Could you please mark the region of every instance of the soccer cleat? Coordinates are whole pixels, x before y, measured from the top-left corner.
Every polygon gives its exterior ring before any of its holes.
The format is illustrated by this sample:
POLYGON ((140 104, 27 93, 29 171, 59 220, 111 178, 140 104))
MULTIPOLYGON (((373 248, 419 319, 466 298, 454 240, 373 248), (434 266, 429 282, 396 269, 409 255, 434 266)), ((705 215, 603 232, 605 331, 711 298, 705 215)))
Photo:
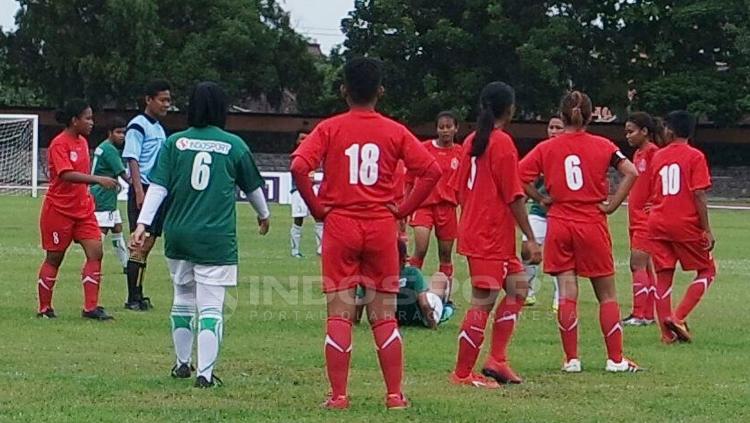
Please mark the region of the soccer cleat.
POLYGON ((341 395, 334 397, 330 395, 325 402, 322 403, 320 407, 331 410, 339 410, 348 409, 350 405, 349 398, 345 395, 341 395))
POLYGON ((661 337, 661 342, 666 345, 675 344, 678 340, 677 335, 673 332, 671 332, 671 337, 665 337, 663 334, 661 337))
POLYGON ((445 303, 441 317, 439 323, 443 323, 450 319, 455 313, 456 309, 455 304, 451 301, 449 301, 445 303))
POLYGON ((94 309, 90 311, 85 311, 85 310, 81 312, 81 316, 84 318, 100 321, 114 320, 114 317, 106 313, 103 307, 99 306, 94 309))
POLYGON ((653 319, 647 319, 645 318, 641 321, 643 322, 643 326, 649 326, 655 324, 655 320, 653 319))
POLYGON ((141 306, 141 302, 137 300, 133 301, 125 302, 124 307, 125 309, 133 311, 144 311, 141 306))
POLYGON ((294 253, 290 255, 294 258, 301 259, 305 258, 305 256, 303 254, 299 253, 294 254, 294 253))
POLYGON ((608 359, 606 363, 605 370, 609 372, 630 372, 632 373, 644 370, 634 362, 624 357, 620 363, 616 363, 612 360, 608 359))
POLYGON ((564 362, 562 368, 560 369, 564 372, 569 373, 578 373, 582 372, 582 365, 580 360, 578 359, 571 359, 571 360, 564 362))
POLYGON ((175 364, 171 370, 171 376, 174 378, 183 379, 190 378, 192 370, 195 370, 194 367, 186 363, 180 363, 179 365, 175 364))
POLYGON ((219 377, 214 374, 210 381, 203 376, 197 376, 194 386, 195 387, 203 389, 218 387, 223 386, 223 381, 219 377))
POLYGON ((533 306, 536 304, 537 300, 536 296, 534 295, 530 295, 526 297, 524 304, 524 306, 533 306))
POLYGON ((140 300, 140 304, 141 310, 146 311, 154 308, 150 300, 150 297, 144 297, 140 300))
POLYGON ((679 342, 689 343, 692 341, 692 337, 689 331, 689 327, 685 321, 680 322, 672 318, 668 318, 665 322, 666 326, 675 334, 679 342))
POLYGON ((649 324, 647 320, 635 316, 631 314, 631 315, 627 317, 622 320, 622 324, 626 326, 635 326, 633 327, 641 326, 645 326, 649 324))
POLYGON ((456 375, 453 371, 450 376, 450 380, 452 384, 457 385, 462 385, 486 389, 497 389, 501 387, 494 379, 488 378, 480 374, 472 373, 465 377, 461 378, 456 375))
POLYGON ((386 397, 386 408, 389 410, 401 410, 405 409, 409 407, 409 403, 403 393, 397 394, 388 394, 386 397))
POLYGON ((482 375, 492 378, 501 384, 521 384, 523 381, 507 363, 494 363, 491 366, 488 362, 482 370, 482 375))
POLYGON ((39 318, 48 319, 53 319, 57 318, 57 316, 53 308, 47 308, 45 311, 37 313, 37 317, 39 318))

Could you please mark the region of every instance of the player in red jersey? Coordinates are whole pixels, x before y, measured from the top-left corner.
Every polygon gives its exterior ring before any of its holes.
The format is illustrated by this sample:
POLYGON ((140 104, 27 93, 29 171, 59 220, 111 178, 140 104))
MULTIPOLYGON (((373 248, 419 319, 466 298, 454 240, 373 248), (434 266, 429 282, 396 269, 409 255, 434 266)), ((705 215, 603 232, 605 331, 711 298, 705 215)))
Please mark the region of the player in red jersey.
POLYGON ((654 323, 654 315, 656 284, 656 279, 650 253, 651 249, 647 227, 650 191, 650 183, 652 170, 651 163, 654 154, 658 149, 658 145, 661 141, 662 132, 661 125, 647 113, 635 112, 629 116, 625 126, 625 132, 628 143, 636 149, 633 160, 639 175, 628 197, 629 234, 631 255, 630 259, 633 293, 632 310, 629 316, 623 319, 623 324, 630 326, 646 326, 654 323))
POLYGON ((84 293, 84 305, 81 317, 97 320, 107 320, 112 319, 98 303, 101 278, 102 243, 101 234, 94 212, 94 202, 88 190, 88 184, 97 184, 107 189, 115 189, 120 185, 114 178, 90 175, 90 158, 86 136, 90 134, 94 124, 92 110, 84 100, 76 99, 68 102, 56 115, 56 120, 65 126, 64 130, 53 139, 48 150, 48 160, 50 184, 41 210, 40 225, 42 245, 47 254, 38 274, 38 290, 39 304, 38 317, 55 318, 56 314, 52 306, 52 297, 59 267, 71 242, 75 241, 83 247, 86 259, 81 275, 84 293))
POLYGON ((667 145, 655 153, 652 162, 651 192, 653 205, 648 218, 648 229, 653 247, 652 254, 657 275, 656 298, 656 310, 660 325, 663 342, 670 343, 675 341, 690 342, 691 336, 685 321, 690 312, 696 307, 716 277, 716 267, 711 253, 715 243, 708 216, 706 191, 711 187, 711 180, 706 160, 702 152, 687 143, 695 131, 695 118, 685 111, 674 111, 665 118, 665 134, 667 145), (698 272, 688 288, 682 301, 673 313, 671 306, 671 292, 677 260, 684 270, 698 272))
POLYGON ((399 262, 398 258, 396 220, 411 214, 425 199, 442 173, 435 160, 405 127, 377 113, 374 108, 383 92, 381 62, 368 58, 350 60, 344 67, 344 83, 341 90, 350 108, 348 112, 322 121, 292 155, 291 171, 300 193, 315 218, 325 222, 322 257, 323 290, 326 296, 328 317, 326 326, 325 355, 327 372, 331 387, 330 396, 323 406, 330 409, 348 408, 347 384, 352 344, 352 324, 356 310, 355 290, 358 285, 374 291, 367 309, 387 390, 386 405, 391 410, 409 406, 401 388, 403 372, 402 342, 396 318, 396 295, 399 289, 399 262), (394 204, 396 169, 398 160, 403 160, 407 170, 417 174, 417 182, 410 195, 398 207, 394 204), (307 174, 322 163, 325 177, 316 197, 307 174))
POLYGON ((512 138, 503 129, 510 122, 514 112, 515 93, 511 87, 501 82, 493 82, 484 87, 480 95, 480 113, 476 131, 465 140, 459 169, 452 183, 457 192, 461 208, 458 242, 458 253, 467 257, 472 287, 471 307, 466 313, 458 338, 458 351, 455 369, 451 375, 451 383, 491 389, 498 388, 500 383, 521 383, 522 379, 510 367, 507 360, 507 348, 528 291, 528 282, 521 263, 516 254, 516 222, 528 239, 527 245, 533 262, 540 263, 541 250, 530 227, 525 206, 525 199, 518 172, 518 154, 512 138), (490 353, 480 375, 472 372, 484 339, 486 323, 503 288, 507 292, 495 310, 490 353))
POLYGON ((539 144, 520 162, 521 177, 528 195, 541 203, 549 203, 548 216, 548 231, 544 246, 544 272, 557 276, 560 292, 560 303, 558 311, 558 320, 565 358, 562 370, 566 372, 580 372, 582 368, 577 349, 577 316, 578 276, 590 278, 600 306, 599 316, 608 356, 605 368, 609 372, 638 371, 637 365, 623 356, 622 331, 619 306, 616 295, 612 246, 606 216, 616 211, 628 194, 638 175, 636 168, 609 139, 589 134, 586 129, 592 115, 592 102, 585 93, 574 91, 562 98, 561 113, 565 126, 564 133, 539 144), (609 187, 607 174, 610 167, 616 168, 623 177, 613 197, 607 202, 609 187), (543 173, 549 198, 540 195, 532 183, 543 173))
MULTIPOLYGON (((452 261, 453 246, 458 234, 458 223, 456 213, 457 204, 456 191, 449 186, 452 175, 457 172, 462 152, 461 146, 454 143, 458 128, 458 120, 455 114, 449 111, 444 111, 437 115, 437 128, 438 138, 423 143, 427 149, 436 159, 443 173, 440 180, 429 196, 412 215, 409 224, 413 227, 415 244, 414 253, 410 258, 411 266, 421 269, 428 250, 429 239, 434 226, 438 243, 439 271, 445 274, 449 279, 448 294, 449 299, 452 289, 453 266, 452 261)), ((414 182, 410 181, 406 186, 412 186, 414 182)), ((413 179, 413 175, 407 175, 408 179, 413 179)))

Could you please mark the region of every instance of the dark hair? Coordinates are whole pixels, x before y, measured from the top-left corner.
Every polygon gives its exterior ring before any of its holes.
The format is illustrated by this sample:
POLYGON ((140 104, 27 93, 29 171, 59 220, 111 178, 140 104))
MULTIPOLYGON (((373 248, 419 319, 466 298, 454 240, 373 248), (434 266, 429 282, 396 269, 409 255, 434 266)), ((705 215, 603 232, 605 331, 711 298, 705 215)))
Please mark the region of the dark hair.
POLYGON ((227 114, 227 103, 225 94, 219 85, 213 82, 201 82, 196 85, 191 94, 189 101, 187 116, 189 126, 201 128, 211 125, 221 128, 225 127, 227 114))
POLYGON ((452 111, 448 110, 444 111, 441 111, 436 117, 436 124, 442 118, 449 118, 453 121, 455 126, 458 126, 458 118, 456 113, 452 111))
POLYGON ((643 112, 634 112, 628 116, 627 122, 631 122, 639 128, 643 129, 643 128, 647 129, 650 139, 657 144, 661 144, 663 137, 663 128, 660 120, 653 118, 650 114, 643 112))
POLYGON ((160 80, 156 79, 158 80, 153 80, 147 84, 144 88, 144 94, 148 97, 153 97, 157 96, 159 92, 167 91, 171 90, 170 85, 166 80, 160 80))
POLYGON ((572 126, 577 128, 581 128, 585 126, 590 122, 593 111, 592 101, 588 95, 579 91, 572 91, 563 97, 560 107, 561 116, 564 124, 567 126, 572 126))
POLYGON ((363 57, 359 57, 351 60, 346 63, 344 67, 344 85, 351 100, 356 104, 367 104, 375 99, 382 84, 383 75, 382 68, 382 62, 376 59, 363 57))
POLYGON ((107 131, 113 131, 118 128, 125 128, 127 125, 127 121, 121 117, 120 116, 116 116, 109 120, 109 121, 106 127, 107 131))
POLYGON ((91 106, 84 100, 77 97, 66 102, 62 108, 55 111, 55 119, 58 123, 66 126, 66 127, 70 125, 73 118, 80 117, 83 112, 91 106))
POLYGON ((477 128, 472 146, 471 156, 476 157, 480 157, 484 152, 489 142, 491 133, 494 128, 495 120, 501 117, 509 112, 515 102, 515 93, 513 88, 506 83, 497 81, 488 84, 482 90, 480 95, 479 116, 477 124, 477 128))
POLYGON ((671 130, 677 137, 689 139, 694 136, 696 125, 696 120, 694 116, 685 110, 671 111, 664 119, 665 126, 671 130))

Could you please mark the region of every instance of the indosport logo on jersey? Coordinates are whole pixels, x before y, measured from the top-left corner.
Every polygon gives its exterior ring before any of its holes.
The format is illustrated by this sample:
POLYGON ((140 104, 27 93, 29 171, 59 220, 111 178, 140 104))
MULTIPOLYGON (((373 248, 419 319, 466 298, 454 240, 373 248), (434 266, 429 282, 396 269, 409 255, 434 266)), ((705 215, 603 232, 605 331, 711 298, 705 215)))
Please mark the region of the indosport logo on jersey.
POLYGON ((181 138, 176 141, 176 146, 178 150, 183 151, 187 150, 194 151, 218 153, 224 155, 228 155, 231 149, 231 144, 223 142, 217 141, 201 140, 185 138, 181 138))

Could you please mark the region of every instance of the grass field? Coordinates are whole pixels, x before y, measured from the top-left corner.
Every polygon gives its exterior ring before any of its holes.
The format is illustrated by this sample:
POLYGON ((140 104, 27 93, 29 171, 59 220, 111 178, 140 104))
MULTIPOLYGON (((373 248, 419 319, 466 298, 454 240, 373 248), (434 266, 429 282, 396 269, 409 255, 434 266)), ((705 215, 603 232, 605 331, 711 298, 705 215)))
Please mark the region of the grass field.
MULTIPOLYGON (((126 282, 106 244, 102 303, 118 318, 107 324, 80 319, 81 290, 78 273, 83 257, 79 247, 73 248, 60 271, 54 304, 60 318, 53 321, 36 319, 36 273, 43 256, 38 241, 38 212, 41 201, 26 198, 0 197, 0 225, 0 421, 49 422, 336 421, 423 421, 446 422, 496 421, 686 421, 750 421, 748 366, 750 359, 750 315, 747 311, 750 225, 747 211, 712 211, 720 273, 708 296, 689 320, 696 339, 691 345, 661 346, 656 327, 625 329, 626 353, 649 371, 638 374, 604 374, 605 356, 593 293, 588 283, 582 284, 580 350, 585 373, 565 376, 559 370, 562 354, 554 316, 550 310, 551 286, 545 282, 539 305, 525 310, 510 350, 511 361, 527 383, 490 392, 452 386, 446 381, 455 359, 457 328, 466 309, 466 264, 464 258, 456 258, 457 277, 461 282, 457 317, 436 332, 404 328, 406 360, 405 389, 414 406, 403 412, 385 412, 382 401, 384 390, 368 325, 356 328, 351 383, 352 408, 346 412, 326 412, 317 408, 327 391, 322 352, 324 308, 317 284, 301 278, 319 273, 312 228, 308 221, 303 242, 308 258, 295 260, 288 255, 289 212, 287 207, 274 207, 271 233, 265 238, 258 237, 249 207, 240 205, 241 283, 229 308, 221 360, 216 371, 226 383, 223 388, 205 391, 192 388, 192 382, 168 377, 173 358, 168 318, 172 292, 160 243, 150 261, 146 289, 156 308, 143 315, 122 310, 126 282)), ((621 211, 611 219, 616 250, 619 295, 625 315, 630 304, 625 217, 621 211)), ((680 298, 690 276, 681 273, 674 291, 680 298)), ((428 274, 436 269, 434 247, 425 266, 428 274)))

